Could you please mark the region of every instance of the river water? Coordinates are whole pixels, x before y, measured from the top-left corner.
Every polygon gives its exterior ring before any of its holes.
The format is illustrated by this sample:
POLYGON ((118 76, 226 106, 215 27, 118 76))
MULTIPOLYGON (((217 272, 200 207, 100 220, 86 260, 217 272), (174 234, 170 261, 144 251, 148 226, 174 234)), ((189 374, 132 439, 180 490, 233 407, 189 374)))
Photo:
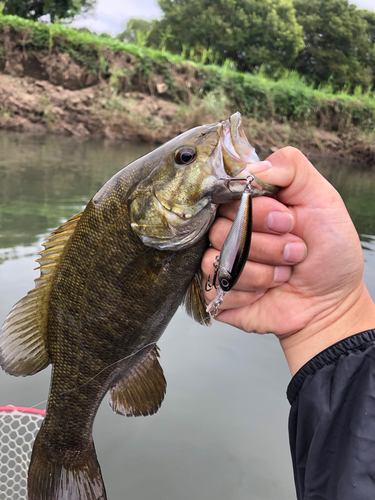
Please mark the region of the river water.
MULTIPOLYGON (((295 496, 287 433, 288 405, 285 392, 291 376, 277 340, 271 335, 259 337, 218 323, 209 328, 199 326, 179 309, 160 341, 161 361, 168 384, 167 394, 161 409, 155 416, 143 418, 127 418, 113 414, 104 400, 95 422, 94 438, 109 500, 143 500, 148 497, 157 500, 293 500, 295 496)), ((15 302, 32 289, 39 272, 34 269, 36 256, 46 236, 63 221, 81 210, 101 185, 126 164, 152 149, 151 145, 137 145, 59 137, 38 137, 0 132, 0 325, 15 302)), ((361 236, 365 258, 365 281, 375 299, 375 175, 359 165, 341 164, 326 160, 315 164, 342 195, 361 236)), ((32 377, 16 378, 0 373, 0 406, 8 404, 45 408, 50 378, 50 368, 32 377)))

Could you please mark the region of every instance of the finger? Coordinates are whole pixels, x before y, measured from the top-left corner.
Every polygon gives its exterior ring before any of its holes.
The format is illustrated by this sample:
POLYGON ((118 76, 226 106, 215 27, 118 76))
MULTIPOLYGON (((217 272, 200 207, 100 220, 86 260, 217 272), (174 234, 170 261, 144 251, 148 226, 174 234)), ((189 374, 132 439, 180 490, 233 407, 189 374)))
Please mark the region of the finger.
MULTIPOLYGON (((292 212, 284 205, 273 198, 261 197, 252 200, 253 206, 253 231, 279 233, 286 233, 292 231, 294 224, 294 220, 292 212)), ((224 204, 219 207, 218 214, 233 221, 236 215, 240 201, 235 201, 235 202, 224 204)))
POLYGON ((279 336, 283 336, 299 330, 305 325, 308 318, 316 315, 314 301, 307 297, 303 297, 296 295, 295 291, 287 282, 279 287, 270 289, 263 293, 253 294, 247 294, 248 303, 244 291, 241 296, 235 299, 241 304, 238 308, 234 307, 227 307, 230 302, 230 292, 225 297, 226 304, 221 306, 222 308, 216 318, 218 321, 226 323, 248 332, 261 333, 272 332, 279 336), (286 310, 291 312, 285 317, 286 310))
MULTIPOLYGON (((302 239, 292 234, 277 235, 255 232, 252 233, 250 251, 248 259, 255 262, 272 265, 286 265, 295 264, 303 261, 306 257, 307 253, 307 249, 306 245, 302 239)), ((221 249, 232 225, 230 220, 221 217, 216 220, 210 231, 209 235, 211 244, 214 249, 221 249)), ((216 250, 218 254, 220 250, 216 250)))
POLYGON ((226 310, 231 310, 249 306, 260 299, 266 292, 266 290, 261 290, 249 292, 250 291, 242 291, 233 289, 226 294, 223 302, 218 309, 219 312, 222 312, 226 310))
POLYGON ((284 265, 278 266, 274 266, 247 261, 243 271, 233 289, 243 291, 261 291, 279 286, 280 284, 284 283, 290 279, 292 274, 292 267, 284 265))
MULTIPOLYGON (((291 276, 291 266, 282 265, 280 266, 276 266, 247 261, 245 265, 242 273, 235 286, 235 290, 252 291, 263 290, 277 286, 289 280, 291 276)), ((214 271, 213 263, 217 254, 217 250, 210 248, 205 253, 202 260, 202 270, 204 275, 203 280, 203 287, 204 289, 210 275, 210 282, 212 282, 214 271)), ((211 292, 207 292, 207 296, 208 300, 212 300, 215 294, 213 289, 211 292)))
POLYGON ((278 235, 274 235, 262 233, 253 233, 250 251, 248 259, 251 261, 266 264, 272 265, 272 266, 297 264, 303 261, 307 255, 307 247, 302 239, 292 234, 278 235))
POLYGON ((262 180, 269 183, 277 185, 283 188, 276 196, 281 202, 289 205, 310 204, 316 204, 318 198, 320 205, 324 209, 324 205, 331 206, 332 202, 340 199, 339 195, 329 182, 323 177, 303 154, 302 152, 292 147, 287 147, 279 150, 272 154, 267 160, 273 164, 270 169, 266 162, 254 164, 253 173, 262 180), (322 196, 323 192, 329 196, 322 196))

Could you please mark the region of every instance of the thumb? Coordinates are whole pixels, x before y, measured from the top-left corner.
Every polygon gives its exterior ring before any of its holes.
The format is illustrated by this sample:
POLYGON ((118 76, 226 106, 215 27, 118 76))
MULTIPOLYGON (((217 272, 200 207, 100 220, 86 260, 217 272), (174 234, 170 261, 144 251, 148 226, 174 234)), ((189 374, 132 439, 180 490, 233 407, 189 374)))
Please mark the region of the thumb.
POLYGON ((272 163, 272 167, 264 171, 261 163, 255 164, 253 170, 250 166, 251 171, 263 181, 279 186, 283 188, 276 196, 279 201, 286 205, 307 205, 323 208, 326 206, 332 206, 332 202, 336 201, 341 202, 341 198, 337 192, 329 182, 322 176, 305 156, 298 149, 291 147, 286 147, 277 151, 266 159, 272 163))

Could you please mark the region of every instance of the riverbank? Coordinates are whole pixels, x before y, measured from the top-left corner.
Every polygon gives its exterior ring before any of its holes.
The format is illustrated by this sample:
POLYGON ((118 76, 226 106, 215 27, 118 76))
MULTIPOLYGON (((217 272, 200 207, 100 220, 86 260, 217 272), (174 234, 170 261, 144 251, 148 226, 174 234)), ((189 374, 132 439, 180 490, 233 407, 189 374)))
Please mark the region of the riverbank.
POLYGON ((226 68, 210 67, 190 63, 168 53, 153 51, 64 27, 32 22, 9 16, 0 18, 0 128, 41 134, 48 133, 81 136, 107 137, 113 139, 161 143, 194 126, 224 119, 237 110, 242 113, 245 131, 256 149, 264 156, 284 145, 294 145, 310 155, 326 154, 375 164, 375 100, 370 96, 332 95, 327 91, 313 89, 294 76, 275 82, 259 76, 237 73, 226 68))
MULTIPOLYGON (((117 140, 162 143, 191 127, 227 118, 234 110, 230 109, 214 95, 208 94, 205 99, 198 100, 189 105, 180 105, 165 100, 157 96, 134 91, 117 95, 105 81, 90 87, 73 91, 45 80, 37 80, 30 77, 16 77, 0 73, 0 129, 13 130, 35 134, 44 134, 49 133, 88 137, 108 138, 117 140)), ((351 159, 356 159, 372 164, 375 159, 375 140, 371 143, 370 136, 353 129, 339 134, 326 131, 315 127, 284 124, 273 122, 259 122, 245 115, 243 121, 246 133, 250 141, 263 157, 286 145, 294 145, 310 156, 329 155, 351 159)))

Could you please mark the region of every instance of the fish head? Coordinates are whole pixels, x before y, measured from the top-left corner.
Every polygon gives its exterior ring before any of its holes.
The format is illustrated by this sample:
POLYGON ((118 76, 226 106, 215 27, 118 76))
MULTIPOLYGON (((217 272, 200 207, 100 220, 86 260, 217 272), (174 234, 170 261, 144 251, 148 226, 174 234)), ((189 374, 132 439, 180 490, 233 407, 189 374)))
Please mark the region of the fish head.
POLYGON ((192 245, 207 232, 213 221, 219 204, 229 202, 240 197, 245 188, 245 182, 227 182, 236 177, 246 177, 250 175, 249 164, 260 160, 248 141, 242 128, 240 113, 236 113, 223 122, 200 126, 190 130, 173 139, 143 158, 151 167, 147 176, 138 183, 129 199, 129 210, 132 228, 146 245, 162 249, 179 250, 192 245))

